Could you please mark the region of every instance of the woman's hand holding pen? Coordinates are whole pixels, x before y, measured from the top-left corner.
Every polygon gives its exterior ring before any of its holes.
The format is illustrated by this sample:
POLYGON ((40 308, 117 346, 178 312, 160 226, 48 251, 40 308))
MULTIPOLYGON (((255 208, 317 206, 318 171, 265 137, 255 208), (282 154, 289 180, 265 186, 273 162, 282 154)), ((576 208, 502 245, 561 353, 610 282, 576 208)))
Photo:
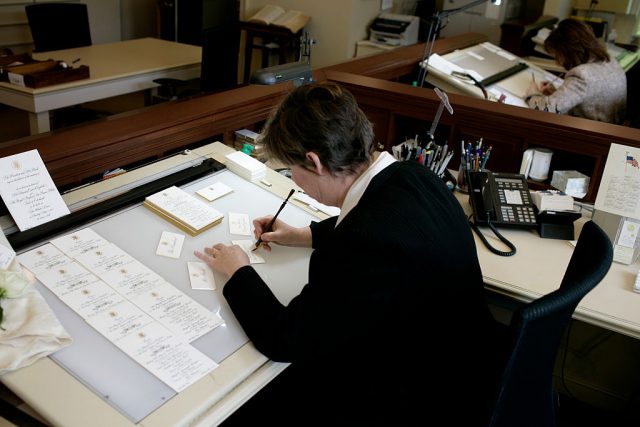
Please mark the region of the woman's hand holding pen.
POLYGON ((548 96, 552 94, 556 91, 556 89, 552 82, 546 81, 546 80, 541 82, 540 87, 539 89, 541 93, 548 96))
POLYGON ((545 80, 542 81, 538 87, 538 85, 535 80, 535 78, 532 74, 532 79, 529 86, 526 91, 525 96, 538 95, 540 94, 548 96, 554 93, 556 90, 552 82, 545 80))
POLYGON ((228 278, 232 276, 236 271, 242 267, 250 264, 248 256, 243 249, 236 245, 228 246, 220 243, 209 247, 205 247, 204 252, 194 251, 194 255, 208 265, 211 269, 220 273, 228 278))
POLYGON ((525 93, 525 97, 526 96, 538 95, 542 93, 540 88, 535 81, 535 79, 532 79, 525 93))
POLYGON ((285 246, 302 247, 311 247, 311 231, 309 227, 296 228, 289 225, 284 222, 277 219, 273 224, 270 231, 267 231, 267 228, 271 222, 273 215, 258 218, 253 220, 255 239, 261 239, 263 248, 268 251, 271 251, 270 243, 274 243, 285 246))

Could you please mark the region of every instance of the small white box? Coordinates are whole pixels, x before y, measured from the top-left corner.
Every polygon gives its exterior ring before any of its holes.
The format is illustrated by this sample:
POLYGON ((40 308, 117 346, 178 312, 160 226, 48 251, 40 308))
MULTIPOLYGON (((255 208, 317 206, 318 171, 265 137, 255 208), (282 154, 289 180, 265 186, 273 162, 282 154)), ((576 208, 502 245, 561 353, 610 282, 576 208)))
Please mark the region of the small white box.
POLYGON ((551 186, 558 189, 571 196, 578 198, 584 197, 587 193, 590 179, 589 177, 575 170, 561 171, 555 170, 552 175, 551 186))

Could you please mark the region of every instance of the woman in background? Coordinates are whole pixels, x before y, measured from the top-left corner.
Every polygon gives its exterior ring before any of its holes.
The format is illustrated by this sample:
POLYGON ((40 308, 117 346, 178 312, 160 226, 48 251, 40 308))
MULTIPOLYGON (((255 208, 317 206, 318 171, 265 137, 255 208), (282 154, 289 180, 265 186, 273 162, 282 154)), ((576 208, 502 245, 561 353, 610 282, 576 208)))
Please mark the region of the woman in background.
POLYGON ((625 73, 617 62, 611 59, 606 49, 595 36, 590 26, 574 19, 565 19, 559 23, 546 39, 544 46, 548 53, 554 56, 556 62, 567 70, 563 83, 556 89, 551 82, 543 81, 539 85, 533 80, 526 93, 525 100, 530 107, 616 124, 623 122, 626 106, 627 86, 625 73))

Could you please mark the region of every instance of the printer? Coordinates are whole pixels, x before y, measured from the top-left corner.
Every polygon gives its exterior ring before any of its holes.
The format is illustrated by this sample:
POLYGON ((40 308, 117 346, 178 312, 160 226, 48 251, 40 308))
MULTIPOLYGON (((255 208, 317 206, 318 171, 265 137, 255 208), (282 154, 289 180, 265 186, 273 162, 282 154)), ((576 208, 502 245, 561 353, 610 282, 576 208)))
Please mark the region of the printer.
POLYGON ((419 17, 410 15, 395 14, 383 12, 374 20, 370 27, 370 36, 369 40, 378 43, 394 46, 402 46, 416 44, 418 40, 419 21, 419 17))

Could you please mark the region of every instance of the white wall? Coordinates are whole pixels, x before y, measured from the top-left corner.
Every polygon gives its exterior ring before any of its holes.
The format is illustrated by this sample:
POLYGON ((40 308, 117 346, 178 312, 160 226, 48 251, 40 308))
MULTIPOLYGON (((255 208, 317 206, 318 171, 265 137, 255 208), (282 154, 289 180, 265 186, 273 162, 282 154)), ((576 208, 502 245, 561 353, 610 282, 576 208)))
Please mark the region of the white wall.
POLYGON ((122 40, 133 39, 147 37, 154 37, 158 35, 157 22, 157 0, 120 0, 121 16, 121 32, 122 40))
MULTIPOLYGON (((449 37, 468 32, 475 32, 487 35, 489 42, 498 45, 500 40, 501 32, 500 26, 504 20, 506 12, 508 0, 503 0, 503 4, 497 10, 498 15, 497 19, 487 18, 485 15, 488 7, 495 8, 498 6, 493 6, 488 2, 475 7, 470 8, 450 17, 449 22, 443 21, 440 26, 447 24, 441 31, 441 37, 449 37)), ((456 9, 470 4, 471 0, 446 0, 443 6, 444 10, 456 9)))
POLYGON ((241 6, 241 19, 247 19, 267 4, 276 4, 287 10, 292 9, 301 11, 312 18, 306 28, 311 38, 316 40, 316 44, 312 47, 311 56, 312 68, 318 68, 339 63, 354 57, 355 53, 356 42, 368 38, 368 27, 373 20, 380 12, 381 0, 324 0, 320 1, 304 0, 244 0, 241 6))
POLYGON ((546 0, 543 12, 544 15, 548 15, 557 17, 560 20, 567 18, 571 13, 573 0, 546 0))
POLYGON ((121 41, 121 27, 120 4, 120 0, 82 0, 81 3, 86 3, 88 11, 92 38, 92 43, 97 44, 121 41))

